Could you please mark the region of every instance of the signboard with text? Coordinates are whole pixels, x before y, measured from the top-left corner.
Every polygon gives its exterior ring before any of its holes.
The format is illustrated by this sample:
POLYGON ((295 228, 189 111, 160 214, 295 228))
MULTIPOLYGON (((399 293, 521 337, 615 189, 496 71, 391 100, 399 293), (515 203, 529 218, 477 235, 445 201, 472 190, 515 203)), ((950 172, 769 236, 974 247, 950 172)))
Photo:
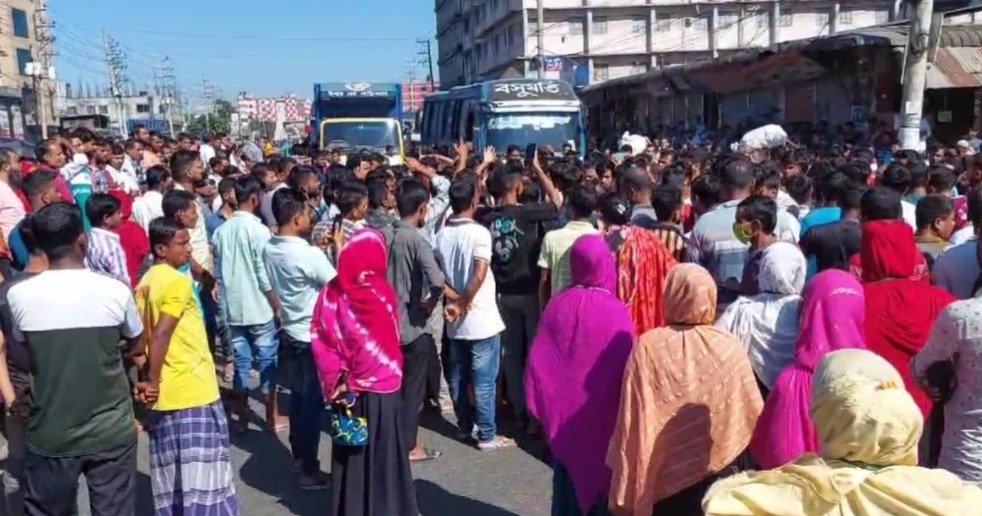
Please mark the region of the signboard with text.
POLYGON ((321 85, 320 94, 323 99, 369 99, 378 98, 382 99, 395 97, 397 90, 393 84, 385 83, 373 83, 361 82, 359 83, 329 83, 321 85))
POLYGON ((569 84, 561 81, 553 80, 522 80, 518 81, 504 81, 493 83, 488 94, 488 99, 493 102, 533 100, 577 100, 576 96, 569 84))

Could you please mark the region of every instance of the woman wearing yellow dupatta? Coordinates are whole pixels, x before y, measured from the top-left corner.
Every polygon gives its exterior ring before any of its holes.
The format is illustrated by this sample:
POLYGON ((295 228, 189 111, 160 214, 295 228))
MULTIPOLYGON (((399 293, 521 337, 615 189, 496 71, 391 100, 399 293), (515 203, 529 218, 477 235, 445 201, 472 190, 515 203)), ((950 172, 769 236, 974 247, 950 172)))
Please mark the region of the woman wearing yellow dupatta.
POLYGON ((867 350, 847 349, 828 353, 814 373, 811 414, 822 448, 821 457, 808 454, 789 464, 773 470, 740 474, 717 483, 709 491, 703 503, 705 513, 711 515, 773 515, 800 516, 905 515, 911 514, 946 516, 979 514, 982 507, 982 490, 961 480, 950 472, 917 467, 917 449, 923 426, 923 415, 905 387, 902 377, 886 360, 867 350))

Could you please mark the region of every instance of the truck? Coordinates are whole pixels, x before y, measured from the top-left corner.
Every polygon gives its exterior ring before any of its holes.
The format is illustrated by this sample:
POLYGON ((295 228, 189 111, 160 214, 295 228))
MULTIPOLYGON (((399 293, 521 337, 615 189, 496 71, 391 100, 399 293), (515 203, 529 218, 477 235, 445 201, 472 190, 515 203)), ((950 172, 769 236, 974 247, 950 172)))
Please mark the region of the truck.
POLYGON ((350 83, 318 83, 314 85, 314 93, 311 106, 311 146, 316 150, 340 150, 344 153, 363 151, 380 153, 387 156, 391 165, 398 165, 404 163, 406 148, 401 120, 403 112, 402 85, 395 83, 354 82, 350 83))

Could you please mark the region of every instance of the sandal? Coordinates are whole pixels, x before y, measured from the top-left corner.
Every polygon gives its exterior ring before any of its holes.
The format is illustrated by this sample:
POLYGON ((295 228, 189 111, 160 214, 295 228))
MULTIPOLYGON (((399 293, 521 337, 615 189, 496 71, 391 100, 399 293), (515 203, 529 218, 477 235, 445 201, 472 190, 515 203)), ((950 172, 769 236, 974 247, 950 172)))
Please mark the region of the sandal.
POLYGON ((410 464, 418 464, 430 462, 434 461, 438 459, 443 455, 442 451, 424 448, 424 456, 416 458, 410 458, 410 464))

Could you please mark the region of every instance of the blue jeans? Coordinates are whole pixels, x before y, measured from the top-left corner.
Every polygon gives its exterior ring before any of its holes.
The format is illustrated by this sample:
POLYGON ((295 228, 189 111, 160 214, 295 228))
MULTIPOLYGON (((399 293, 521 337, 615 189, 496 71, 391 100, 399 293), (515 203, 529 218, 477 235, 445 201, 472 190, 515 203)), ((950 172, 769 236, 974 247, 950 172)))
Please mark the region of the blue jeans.
POLYGON ((496 383, 500 362, 500 335, 495 335, 489 338, 481 340, 451 340, 449 384, 459 428, 462 433, 470 435, 476 423, 479 442, 491 442, 496 436, 496 383), (474 391, 475 406, 471 406, 468 394, 468 388, 472 383, 474 391))
POLYGON ((308 475, 316 475, 321 471, 317 453, 319 446, 321 430, 325 411, 325 405, 316 367, 309 342, 305 342, 294 339, 284 332, 281 336, 281 342, 290 372, 290 404, 289 408, 290 430, 289 441, 294 459, 301 461, 303 474, 308 475))
POLYGON ((247 382, 254 358, 258 365, 260 376, 259 388, 262 392, 267 394, 274 391, 277 370, 278 340, 274 319, 264 324, 245 326, 230 325, 230 330, 235 358, 235 373, 233 383, 234 391, 241 392, 248 390, 247 382))

